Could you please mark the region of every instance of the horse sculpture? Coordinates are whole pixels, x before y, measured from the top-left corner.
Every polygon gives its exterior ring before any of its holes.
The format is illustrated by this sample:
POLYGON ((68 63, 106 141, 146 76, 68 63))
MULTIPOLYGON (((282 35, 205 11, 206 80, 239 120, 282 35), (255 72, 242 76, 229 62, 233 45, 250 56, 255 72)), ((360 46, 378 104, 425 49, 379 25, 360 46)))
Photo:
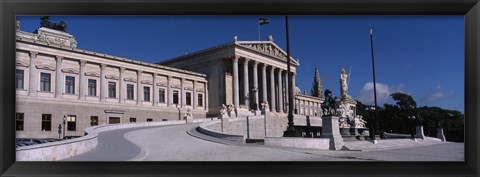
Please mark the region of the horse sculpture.
POLYGON ((322 105, 323 113, 324 111, 325 115, 336 115, 336 111, 338 108, 338 106, 335 100, 332 96, 332 91, 331 91, 328 89, 326 89, 324 93, 325 99, 322 105))

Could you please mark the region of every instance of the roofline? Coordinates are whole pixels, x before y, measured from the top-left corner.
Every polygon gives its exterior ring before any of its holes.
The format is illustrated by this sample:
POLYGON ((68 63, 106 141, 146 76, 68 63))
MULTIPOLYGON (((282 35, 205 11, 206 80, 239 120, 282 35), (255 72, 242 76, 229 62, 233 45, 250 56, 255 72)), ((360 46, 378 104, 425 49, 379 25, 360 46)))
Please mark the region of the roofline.
POLYGON ((234 42, 228 42, 230 43, 226 43, 215 46, 208 48, 204 49, 191 53, 185 54, 187 55, 179 56, 162 61, 155 63, 160 65, 177 60, 183 59, 184 58, 193 56, 197 55, 211 51, 231 46, 235 44, 234 42))
MULTIPOLYGON (((239 44, 258 43, 256 44, 264 43, 268 43, 273 45, 277 48, 283 53, 286 55, 287 55, 287 52, 286 52, 280 47, 275 43, 272 41, 238 41, 239 44)), ((299 65, 299 62, 297 62, 297 59, 296 59, 291 56, 290 55, 291 62, 292 60, 295 64, 299 65)))
MULTIPOLYGON (((170 71, 186 74, 192 74, 196 76, 207 77, 207 75, 206 74, 190 71, 176 68, 163 65, 161 65, 154 63, 150 63, 142 61, 111 55, 105 53, 101 53, 93 51, 65 46, 62 46, 54 44, 49 44, 45 42, 41 41, 34 41, 36 40, 22 38, 17 36, 15 41, 18 41, 42 45, 46 47, 50 47, 62 50, 71 51, 104 58, 113 60, 126 62, 134 64, 137 64, 149 67, 152 67, 160 69, 164 69, 170 71)), ((28 33, 28 32, 21 31, 17 31, 17 32, 21 32, 28 33)), ((35 33, 31 33, 29 34, 33 34, 35 33)))
MULTIPOLYGON (((173 57, 175 58, 168 59, 164 61, 157 62, 156 64, 160 64, 160 65, 174 61, 179 60, 186 58, 204 53, 222 48, 228 47, 233 45, 237 46, 241 46, 237 44, 259 43, 268 43, 273 45, 286 55, 286 52, 272 41, 239 41, 235 42, 230 42, 219 45, 201 50, 191 53, 181 56, 173 57)), ((293 58, 294 57, 290 56, 291 62, 292 62, 298 66, 300 65, 298 60, 293 58)))

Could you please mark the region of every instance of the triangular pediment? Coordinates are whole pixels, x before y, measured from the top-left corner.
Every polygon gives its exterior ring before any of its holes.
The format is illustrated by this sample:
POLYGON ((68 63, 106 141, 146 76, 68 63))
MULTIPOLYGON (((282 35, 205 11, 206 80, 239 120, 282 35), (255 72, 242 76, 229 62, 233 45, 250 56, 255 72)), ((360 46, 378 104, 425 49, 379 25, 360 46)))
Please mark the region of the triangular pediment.
MULTIPOLYGON (((287 61, 287 53, 277 45, 271 41, 238 41, 236 44, 243 47, 271 56, 280 59, 284 61, 287 61)), ((291 61, 296 64, 298 65, 299 61, 290 56, 291 61)))

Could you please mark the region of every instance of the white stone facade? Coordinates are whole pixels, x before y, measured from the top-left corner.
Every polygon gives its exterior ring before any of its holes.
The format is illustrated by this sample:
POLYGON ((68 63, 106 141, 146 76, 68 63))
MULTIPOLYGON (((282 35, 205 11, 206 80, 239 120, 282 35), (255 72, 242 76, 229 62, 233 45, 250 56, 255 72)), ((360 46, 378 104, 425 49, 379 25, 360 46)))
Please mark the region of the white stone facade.
POLYGON ((123 58, 76 48, 76 39, 67 33, 41 28, 34 33, 17 31, 16 48, 16 110, 17 114, 16 121, 17 137, 42 138, 59 138, 58 128, 60 124, 63 138, 63 126, 65 130, 65 136, 82 136, 86 127, 97 124, 156 121, 181 120, 188 107, 194 117, 205 117, 208 110, 208 86, 207 75, 175 68, 123 58), (65 126, 63 124, 65 115, 67 119, 65 126))
MULTIPOLYGON (((236 109, 237 115, 249 115, 256 110, 259 110, 262 102, 267 101, 271 112, 284 113, 288 113, 288 97, 287 90, 288 86, 287 63, 286 53, 272 41, 239 41, 234 36, 234 41, 183 56, 160 62, 158 64, 200 72, 208 75, 208 84, 210 89, 209 100, 209 116, 219 116, 221 105, 232 105, 236 109)), ((291 70, 294 80, 296 69, 299 65, 299 60, 291 58, 291 70)))

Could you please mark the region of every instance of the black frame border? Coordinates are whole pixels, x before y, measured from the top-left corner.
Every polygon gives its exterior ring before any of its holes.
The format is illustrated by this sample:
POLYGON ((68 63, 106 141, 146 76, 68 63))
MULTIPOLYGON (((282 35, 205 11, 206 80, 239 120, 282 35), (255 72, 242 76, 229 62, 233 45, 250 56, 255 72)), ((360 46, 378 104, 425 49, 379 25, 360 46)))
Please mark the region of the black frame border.
POLYGON ((480 4, 478 0, 368 0, 298 0, 231 0, 227 2, 220 0, 208 0, 200 2, 193 0, 142 0, 138 1, 130 0, 85 1, 77 0, 40 0, 36 1, 26 0, 0 0, 0 40, 0 87, 0 172, 1 176, 248 176, 383 176, 479 176, 479 119, 480 99, 479 95, 480 23, 480 4), (464 15, 465 19, 465 112, 466 118, 465 129, 465 162, 281 162, 15 162, 15 149, 14 145, 15 133, 14 127, 15 99, 14 79, 15 53, 15 15, 464 15))

